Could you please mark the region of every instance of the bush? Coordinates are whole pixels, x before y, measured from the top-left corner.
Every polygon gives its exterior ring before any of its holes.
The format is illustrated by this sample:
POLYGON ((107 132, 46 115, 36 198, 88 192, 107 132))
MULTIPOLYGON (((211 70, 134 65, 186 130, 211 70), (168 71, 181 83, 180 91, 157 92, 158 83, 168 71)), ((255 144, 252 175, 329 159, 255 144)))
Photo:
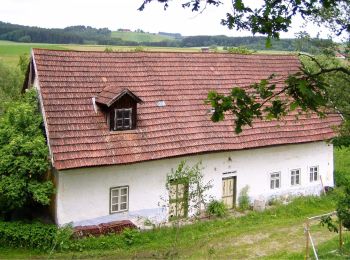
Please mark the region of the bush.
POLYGON ((55 248, 60 249, 66 247, 69 242, 72 233, 72 229, 68 227, 60 229, 55 225, 47 224, 43 224, 38 222, 34 223, 12 222, 0 222, 0 244, 16 248, 21 247, 38 249, 47 250, 55 248))
POLYGON ((348 172, 336 170, 335 173, 335 185, 338 187, 346 186, 350 184, 350 174, 348 172))
POLYGON ((228 210, 225 205, 222 201, 212 200, 208 205, 207 210, 207 214, 212 215, 218 217, 223 217, 227 215, 228 211, 228 210))
POLYGON ((248 195, 249 187, 247 184, 244 188, 242 188, 239 194, 238 203, 239 203, 239 207, 241 210, 245 210, 249 209, 250 205, 250 200, 248 195))
POLYGON ((123 239, 126 245, 132 245, 138 242, 139 242, 140 238, 140 232, 134 229, 130 229, 128 228, 124 230, 122 234, 123 239))

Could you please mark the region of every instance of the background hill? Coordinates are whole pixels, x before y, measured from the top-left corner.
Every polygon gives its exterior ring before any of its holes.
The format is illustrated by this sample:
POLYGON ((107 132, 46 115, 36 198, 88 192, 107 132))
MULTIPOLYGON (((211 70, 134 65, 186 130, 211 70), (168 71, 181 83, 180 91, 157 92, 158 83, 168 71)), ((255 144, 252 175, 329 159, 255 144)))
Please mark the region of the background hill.
POLYGON ((127 29, 121 29, 113 32, 107 28, 95 28, 88 26, 72 26, 61 29, 49 29, 11 24, 9 23, 0 22, 0 40, 29 43, 73 44, 107 45, 124 46, 145 46, 168 47, 200 47, 204 46, 211 47, 214 51, 218 47, 237 47, 242 46, 254 50, 300 51, 312 53, 318 53, 320 50, 332 45, 332 41, 328 39, 308 38, 307 37, 296 39, 282 39, 272 41, 272 48, 266 48, 266 37, 229 37, 224 35, 210 36, 193 36, 183 37, 178 33, 173 33, 161 32, 155 34, 144 32, 140 29, 133 32, 127 29))

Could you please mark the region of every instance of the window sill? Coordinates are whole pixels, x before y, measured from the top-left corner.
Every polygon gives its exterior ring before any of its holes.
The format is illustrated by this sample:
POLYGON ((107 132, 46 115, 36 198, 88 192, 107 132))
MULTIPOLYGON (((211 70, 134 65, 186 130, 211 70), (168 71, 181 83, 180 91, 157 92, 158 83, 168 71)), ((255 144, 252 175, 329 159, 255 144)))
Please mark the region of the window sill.
POLYGON ((110 215, 115 214, 120 214, 124 213, 124 214, 128 213, 128 209, 120 211, 118 211, 110 212, 110 215))
POLYGON ((110 131, 108 132, 112 135, 119 134, 136 134, 140 132, 136 129, 132 129, 130 130, 124 130, 114 131, 110 131))

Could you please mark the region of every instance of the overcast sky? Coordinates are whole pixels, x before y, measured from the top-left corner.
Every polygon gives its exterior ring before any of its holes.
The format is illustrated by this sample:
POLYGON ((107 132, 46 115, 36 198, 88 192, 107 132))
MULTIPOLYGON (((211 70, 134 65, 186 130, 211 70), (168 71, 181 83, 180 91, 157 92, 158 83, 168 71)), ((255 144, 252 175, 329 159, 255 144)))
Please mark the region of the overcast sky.
MULTIPOLYGON (((4 22, 48 28, 63 28, 67 26, 78 25, 84 25, 99 28, 107 27, 112 30, 116 30, 120 28, 135 30, 140 29, 148 32, 157 33, 160 31, 175 33, 180 33, 183 35, 214 35, 241 36, 252 35, 248 32, 238 32, 234 30, 230 30, 220 24, 220 20, 225 17, 225 14, 231 10, 231 0, 221 0, 225 4, 220 7, 209 6, 200 14, 181 7, 181 3, 186 1, 171 1, 167 11, 163 11, 163 5, 155 2, 148 5, 145 10, 141 12, 137 10, 143 1, 141 0, 1 0, 0 11, 0 20, 4 22)), ((287 33, 282 33, 281 38, 294 38, 295 33, 306 29, 314 38, 320 30, 317 26, 305 28, 301 19, 294 19, 293 28, 287 33)), ((262 0, 248 0, 256 5, 262 0)), ((321 37, 326 37, 327 33, 321 31, 321 37)))

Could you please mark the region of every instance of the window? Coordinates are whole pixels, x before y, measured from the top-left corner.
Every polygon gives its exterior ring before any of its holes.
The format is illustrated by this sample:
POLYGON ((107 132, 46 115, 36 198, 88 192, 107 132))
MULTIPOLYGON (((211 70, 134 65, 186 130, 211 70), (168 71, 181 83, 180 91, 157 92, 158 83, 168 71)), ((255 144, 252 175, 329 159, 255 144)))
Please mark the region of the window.
POLYGON ((310 182, 317 181, 318 179, 318 174, 319 176, 318 170, 318 166, 313 166, 309 168, 310 180, 310 182))
POLYGON ((128 210, 128 196, 129 198, 128 191, 128 186, 124 186, 120 187, 110 188, 110 213, 114 213, 126 211, 128 210))
POLYGON ((114 120, 111 122, 114 122, 114 126, 112 127, 111 128, 116 131, 117 130, 122 130, 131 129, 132 127, 132 108, 126 108, 124 109, 115 109, 114 112, 114 120))
POLYGON ((275 189, 280 188, 281 182, 281 176, 279 172, 275 172, 277 173, 271 173, 270 178, 271 176, 270 183, 270 187, 271 189, 275 189))
POLYGON ((301 184, 300 183, 300 169, 293 169, 295 170, 291 170, 291 184, 292 186, 297 185, 301 184))

